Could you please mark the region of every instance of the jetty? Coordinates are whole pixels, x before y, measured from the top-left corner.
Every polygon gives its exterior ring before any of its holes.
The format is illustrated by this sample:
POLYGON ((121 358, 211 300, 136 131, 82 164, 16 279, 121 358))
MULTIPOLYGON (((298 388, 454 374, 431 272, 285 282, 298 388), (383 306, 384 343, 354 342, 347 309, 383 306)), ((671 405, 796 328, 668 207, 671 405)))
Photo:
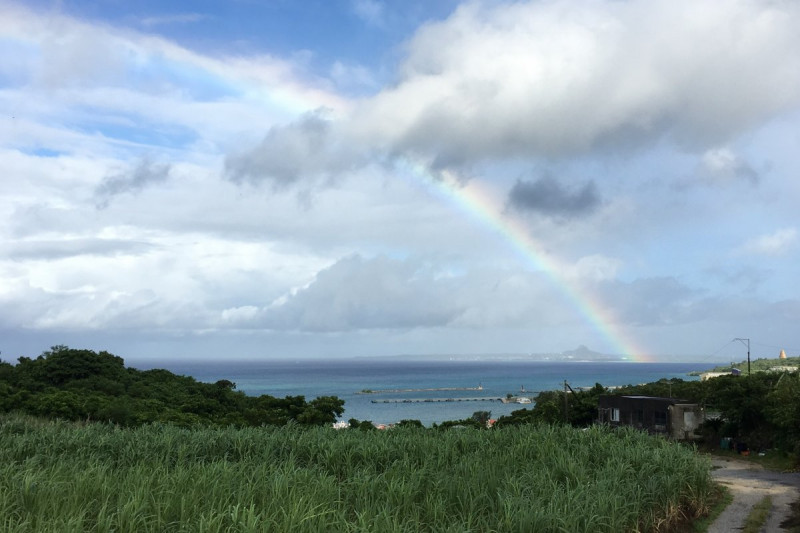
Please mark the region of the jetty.
POLYGON ((448 387, 426 388, 387 389, 363 389, 355 394, 376 394, 395 393, 418 392, 438 392, 461 391, 482 391, 483 389, 482 385, 475 387, 448 387))
POLYGON ((469 402, 492 401, 503 401, 503 398, 497 397, 460 397, 458 398, 424 398, 382 399, 375 399, 371 400, 371 403, 435 403, 458 402, 469 402))

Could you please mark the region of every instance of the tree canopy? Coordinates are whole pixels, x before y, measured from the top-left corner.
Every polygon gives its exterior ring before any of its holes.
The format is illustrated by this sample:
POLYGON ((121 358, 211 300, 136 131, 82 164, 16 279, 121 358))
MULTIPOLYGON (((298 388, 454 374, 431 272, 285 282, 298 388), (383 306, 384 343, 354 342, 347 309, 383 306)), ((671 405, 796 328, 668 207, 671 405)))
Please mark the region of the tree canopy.
POLYGON ((177 375, 163 369, 141 371, 125 367, 123 359, 108 352, 74 349, 59 345, 53 347, 36 358, 20 357, 16 366, 0 361, 0 412, 19 411, 39 416, 75 420, 108 421, 125 426, 134 426, 154 422, 172 423, 181 426, 209 425, 259 426, 264 424, 281 425, 291 422, 308 425, 323 425, 333 423, 344 411, 344 401, 334 396, 324 396, 308 401, 302 396, 273 397, 268 395, 254 397, 235 390, 234 382, 224 379, 212 384, 199 382, 191 377, 177 375))
POLYGON ((776 447, 789 451, 800 452, 800 372, 763 371, 741 376, 727 375, 703 381, 674 378, 638 385, 629 385, 609 390, 598 384, 587 390, 580 390, 566 394, 561 391, 544 391, 538 394, 532 409, 520 409, 498 419, 497 427, 520 424, 537 423, 545 424, 566 423, 578 427, 590 426, 597 418, 598 397, 603 394, 636 395, 676 398, 703 406, 708 414, 713 414, 705 424, 705 435, 712 441, 724 436, 733 437, 759 448, 776 447))

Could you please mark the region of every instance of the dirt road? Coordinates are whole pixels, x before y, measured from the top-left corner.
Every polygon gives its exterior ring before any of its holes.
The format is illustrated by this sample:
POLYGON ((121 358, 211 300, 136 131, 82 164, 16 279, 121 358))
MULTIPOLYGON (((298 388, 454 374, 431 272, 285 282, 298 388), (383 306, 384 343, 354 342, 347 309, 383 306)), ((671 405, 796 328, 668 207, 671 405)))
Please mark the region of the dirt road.
POLYGON ((734 498, 733 501, 709 528, 707 533, 730 533, 741 529, 746 518, 755 504, 768 495, 772 497, 772 507, 767 522, 762 532, 777 532, 784 531, 779 525, 790 516, 790 505, 800 499, 800 473, 782 473, 765 470, 758 465, 740 460, 721 458, 713 458, 712 463, 715 468, 712 472, 713 477, 719 482, 729 488, 734 498))

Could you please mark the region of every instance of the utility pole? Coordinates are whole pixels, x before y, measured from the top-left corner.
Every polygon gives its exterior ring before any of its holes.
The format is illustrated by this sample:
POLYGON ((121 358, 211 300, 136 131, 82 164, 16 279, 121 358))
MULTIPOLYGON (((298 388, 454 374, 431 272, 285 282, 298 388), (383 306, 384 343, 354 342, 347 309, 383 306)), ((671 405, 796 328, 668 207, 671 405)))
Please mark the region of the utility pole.
POLYGON ((749 377, 751 371, 750 364, 750 339, 748 338, 735 338, 734 341, 738 341, 747 346, 747 355, 748 371, 748 375, 749 377))

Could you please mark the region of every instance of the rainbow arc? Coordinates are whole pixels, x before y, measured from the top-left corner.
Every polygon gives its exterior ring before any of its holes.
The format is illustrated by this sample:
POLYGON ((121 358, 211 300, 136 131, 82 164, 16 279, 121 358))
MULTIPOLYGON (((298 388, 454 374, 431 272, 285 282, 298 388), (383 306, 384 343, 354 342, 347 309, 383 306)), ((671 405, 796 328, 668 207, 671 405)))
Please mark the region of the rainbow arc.
POLYGON ((567 277, 568 268, 557 259, 543 251, 543 247, 530 233, 518 218, 506 214, 504 206, 497 201, 494 194, 474 180, 465 183, 451 172, 444 171, 434 176, 424 165, 405 162, 401 166, 427 185, 432 187, 476 221, 492 229, 534 269, 543 273, 570 304, 576 309, 586 322, 606 340, 612 348, 627 359, 640 362, 653 362, 652 357, 623 330, 609 306, 603 304, 567 277))

